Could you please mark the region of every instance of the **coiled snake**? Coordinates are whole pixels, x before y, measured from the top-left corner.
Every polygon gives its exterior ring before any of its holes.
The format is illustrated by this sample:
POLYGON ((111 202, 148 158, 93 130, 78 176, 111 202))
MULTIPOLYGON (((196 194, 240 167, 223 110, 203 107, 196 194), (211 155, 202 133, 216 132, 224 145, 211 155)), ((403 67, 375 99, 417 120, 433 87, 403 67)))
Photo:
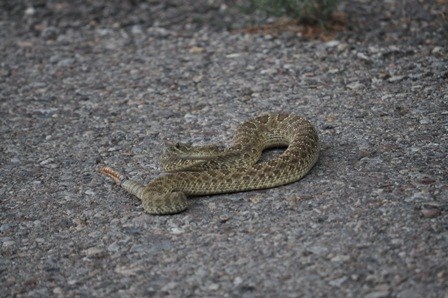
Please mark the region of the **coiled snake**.
POLYGON ((151 214, 172 214, 181 212, 187 208, 187 195, 204 195, 236 192, 274 187, 294 182, 306 175, 318 159, 319 153, 319 140, 315 129, 307 120, 299 116, 284 114, 268 114, 250 120, 242 124, 238 129, 232 146, 228 148, 222 148, 213 145, 203 146, 194 146, 179 143, 168 146, 162 155, 161 163, 164 170, 172 173, 157 178, 145 186, 124 176, 108 167, 101 167, 100 172, 111 178, 121 187, 141 200, 144 210, 151 214), (286 150, 278 157, 269 161, 257 163, 263 151, 268 148, 287 146, 286 150))

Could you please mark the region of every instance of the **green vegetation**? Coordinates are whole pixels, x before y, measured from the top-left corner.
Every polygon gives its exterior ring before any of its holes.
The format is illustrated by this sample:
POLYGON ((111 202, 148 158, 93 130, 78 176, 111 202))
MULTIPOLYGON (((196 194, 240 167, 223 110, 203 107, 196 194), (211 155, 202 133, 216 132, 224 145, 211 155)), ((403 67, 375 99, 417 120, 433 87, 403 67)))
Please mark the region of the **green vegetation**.
POLYGON ((301 22, 325 24, 328 20, 336 8, 340 0, 249 0, 250 4, 246 11, 251 12, 255 10, 264 11, 267 15, 278 16, 285 15, 294 18, 301 22))

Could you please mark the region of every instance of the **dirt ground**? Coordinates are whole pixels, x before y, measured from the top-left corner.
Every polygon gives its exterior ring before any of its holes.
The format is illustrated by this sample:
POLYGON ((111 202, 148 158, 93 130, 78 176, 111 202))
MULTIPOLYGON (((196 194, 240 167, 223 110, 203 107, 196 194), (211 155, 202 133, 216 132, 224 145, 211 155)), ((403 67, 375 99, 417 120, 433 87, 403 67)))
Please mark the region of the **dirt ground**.
POLYGON ((77 0, 71 1, 0 1, 0 297, 369 297, 443 297, 448 298, 448 54, 447 1, 343 0, 328 31, 264 17, 259 14, 244 15, 237 7, 238 1, 77 0), (139 181, 147 182, 162 174, 158 161, 166 141, 228 144, 240 122, 268 112, 285 112, 306 116, 318 130, 322 148, 318 163, 302 181, 273 189, 191 198, 188 211, 172 216, 152 216, 144 213, 140 203, 97 172, 101 165, 111 166, 139 181))

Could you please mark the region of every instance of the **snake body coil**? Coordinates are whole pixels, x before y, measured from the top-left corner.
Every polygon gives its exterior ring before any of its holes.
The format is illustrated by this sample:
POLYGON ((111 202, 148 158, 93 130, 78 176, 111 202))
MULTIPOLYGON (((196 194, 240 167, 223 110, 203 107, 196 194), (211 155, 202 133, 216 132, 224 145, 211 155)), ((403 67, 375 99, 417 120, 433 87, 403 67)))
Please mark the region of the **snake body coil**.
POLYGON ((165 170, 172 173, 157 178, 145 186, 135 181, 129 179, 108 167, 103 167, 100 171, 111 178, 124 189, 140 199, 146 212, 153 214, 172 214, 181 212, 187 208, 187 195, 204 195, 236 192, 274 187, 294 182, 306 175, 318 159, 319 153, 319 140, 315 129, 307 120, 299 116, 284 114, 268 114, 250 120, 242 124, 238 129, 232 146, 228 148, 222 148, 212 145, 197 147, 180 143, 168 146, 162 156, 162 165, 165 170), (287 146, 286 150, 278 157, 266 162, 257 163, 263 151, 268 148, 287 146))

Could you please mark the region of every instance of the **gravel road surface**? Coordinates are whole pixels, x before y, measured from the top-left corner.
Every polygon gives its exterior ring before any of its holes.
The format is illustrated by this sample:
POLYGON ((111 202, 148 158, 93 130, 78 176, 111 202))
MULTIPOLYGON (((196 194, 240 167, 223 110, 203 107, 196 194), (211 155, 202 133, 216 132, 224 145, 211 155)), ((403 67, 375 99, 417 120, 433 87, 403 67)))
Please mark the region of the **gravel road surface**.
POLYGON ((0 297, 329 297, 406 298, 421 297, 448 298, 448 36, 448 1, 381 1, 349 0, 341 2, 334 30, 321 36, 315 30, 239 12, 236 1, 127 0, 2 1, 0 7, 0 297), (267 112, 286 112, 302 115, 316 125, 322 143, 320 160, 302 181, 274 189, 191 198, 188 211, 174 216, 153 216, 145 214, 139 202, 98 173, 100 165, 109 165, 144 183, 162 174, 158 161, 166 141, 228 144, 239 123, 267 112))

